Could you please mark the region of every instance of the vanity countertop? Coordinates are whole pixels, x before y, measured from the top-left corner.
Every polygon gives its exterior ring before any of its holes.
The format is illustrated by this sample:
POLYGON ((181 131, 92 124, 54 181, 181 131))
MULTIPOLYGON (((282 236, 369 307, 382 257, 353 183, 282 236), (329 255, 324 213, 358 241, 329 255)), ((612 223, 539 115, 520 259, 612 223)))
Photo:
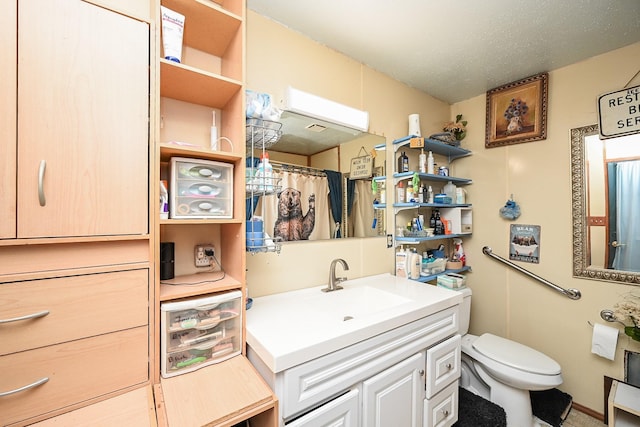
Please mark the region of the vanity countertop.
POLYGON ((327 354, 461 303, 462 295, 458 292, 411 280, 397 277, 388 273, 344 281, 342 285, 344 289, 326 293, 320 290, 326 286, 320 286, 254 298, 252 308, 248 310, 246 319, 247 343, 272 372, 276 373, 323 355, 327 354))

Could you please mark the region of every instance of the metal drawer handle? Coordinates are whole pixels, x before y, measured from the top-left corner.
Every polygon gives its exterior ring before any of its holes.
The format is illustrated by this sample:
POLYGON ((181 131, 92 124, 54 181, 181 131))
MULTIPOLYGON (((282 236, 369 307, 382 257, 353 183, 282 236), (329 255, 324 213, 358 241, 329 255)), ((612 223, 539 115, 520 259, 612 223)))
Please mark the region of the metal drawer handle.
POLYGON ((449 411, 447 409, 443 409, 442 412, 446 418, 449 414, 449 411))
POLYGON ((419 374, 420 376, 424 376, 425 372, 424 370, 419 370, 419 374))
POLYGON ((39 386, 49 381, 49 377, 45 377, 25 386, 12 390, 4 392, 0 392, 0 397, 3 397, 7 396, 24 391, 28 390, 35 387, 39 386))
POLYGON ((34 319, 40 318, 45 316, 49 314, 50 313, 48 310, 44 310, 39 312, 23 316, 13 318, 5 319, 0 319, 0 324, 9 323, 19 321, 34 319))
POLYGON ((39 168, 38 177, 38 192, 39 202, 40 206, 45 206, 46 204, 46 200, 43 187, 44 183, 44 177, 46 166, 46 160, 41 160, 39 168))
POLYGON ((446 364, 445 367, 449 370, 451 370, 453 367, 454 366, 450 363, 446 364))

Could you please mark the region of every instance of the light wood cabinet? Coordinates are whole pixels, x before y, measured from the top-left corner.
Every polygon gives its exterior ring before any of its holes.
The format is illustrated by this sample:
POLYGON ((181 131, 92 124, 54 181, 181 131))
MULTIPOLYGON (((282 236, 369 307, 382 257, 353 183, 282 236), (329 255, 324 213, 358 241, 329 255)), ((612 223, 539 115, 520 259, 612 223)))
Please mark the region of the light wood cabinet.
POLYGON ((79 0, 64 0, 44 3, 36 0, 22 0, 18 3, 17 76, 17 165, 6 165, 12 170, 17 170, 17 229, 15 237, 23 238, 148 234, 148 166, 149 100, 149 24, 127 17, 79 0))
MULTIPOLYGON (((181 158, 221 162, 233 167, 233 198, 231 218, 217 218, 161 219, 158 204, 152 209, 157 225, 155 232, 155 261, 159 265, 160 242, 173 242, 175 248, 174 279, 156 280, 155 317, 160 320, 159 303, 188 297, 203 296, 238 289, 243 295, 241 306, 245 309, 246 284, 245 219, 245 111, 244 70, 245 4, 244 0, 160 0, 159 4, 185 16, 182 56, 180 63, 164 59, 162 53, 162 38, 158 37, 158 100, 159 113, 154 168, 155 185, 154 194, 159 194, 159 180, 171 181, 171 158, 181 158), (194 248, 198 243, 214 246, 216 262, 213 269, 195 267, 194 248), (214 116, 219 138, 216 150, 211 150, 210 130, 214 116)), ((229 426, 248 419, 252 426, 276 426, 278 402, 274 394, 245 357, 245 323, 242 315, 242 354, 221 362, 170 378, 160 378, 160 324, 156 320, 154 382, 159 425, 174 427, 202 425, 229 426)), ((157 24, 160 36, 161 19, 157 24)), ((159 267, 155 272, 159 279, 159 267)))
MULTIPOLYGON (((149 170, 151 23, 145 20, 143 1, 104 0, 121 7, 115 12, 94 1, 66 0, 43 2, 36 0, 13 0, 4 5, 0 20, 0 51, 5 59, 0 108, 0 295, 0 425, 21 426, 44 420, 140 388, 150 389, 150 331, 153 327, 149 282, 152 277, 149 217, 149 170)), ((150 4, 147 0, 146 15, 150 16, 150 4)))

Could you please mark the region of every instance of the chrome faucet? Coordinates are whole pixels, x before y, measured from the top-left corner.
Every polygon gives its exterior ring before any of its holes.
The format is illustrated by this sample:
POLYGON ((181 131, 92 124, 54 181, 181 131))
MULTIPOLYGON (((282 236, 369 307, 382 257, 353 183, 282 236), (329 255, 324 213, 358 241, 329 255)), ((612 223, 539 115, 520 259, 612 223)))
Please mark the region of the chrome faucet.
POLYGON ((335 259, 331 262, 328 283, 328 287, 321 290, 324 292, 329 292, 342 289, 344 288, 338 284, 348 279, 345 277, 337 278, 335 274, 336 265, 339 261, 345 271, 349 270, 349 267, 346 261, 342 259, 335 259))

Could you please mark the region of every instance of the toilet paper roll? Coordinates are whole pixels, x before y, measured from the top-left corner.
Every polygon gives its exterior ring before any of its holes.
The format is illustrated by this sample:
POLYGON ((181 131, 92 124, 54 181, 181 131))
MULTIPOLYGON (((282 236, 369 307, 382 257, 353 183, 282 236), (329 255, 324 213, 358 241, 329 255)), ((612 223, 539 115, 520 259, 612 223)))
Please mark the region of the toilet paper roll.
POLYGON ((592 344, 592 353, 593 353, 610 360, 614 360, 618 336, 618 329, 599 324, 595 324, 593 329, 592 344))

